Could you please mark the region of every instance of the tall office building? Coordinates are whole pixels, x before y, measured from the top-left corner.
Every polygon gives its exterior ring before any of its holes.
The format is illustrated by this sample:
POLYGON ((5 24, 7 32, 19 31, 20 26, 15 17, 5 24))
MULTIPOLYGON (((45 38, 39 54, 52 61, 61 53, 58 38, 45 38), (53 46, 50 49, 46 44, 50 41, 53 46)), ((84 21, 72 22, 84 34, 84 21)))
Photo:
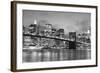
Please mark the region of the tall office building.
POLYGON ((29 25, 29 27, 30 33, 35 34, 37 33, 37 25, 36 24, 33 24, 29 25))
POLYGON ((37 32, 37 28, 38 24, 37 26, 37 20, 34 20, 33 24, 30 24, 29 26, 29 30, 31 34, 36 34, 37 32))
POLYGON ((55 37, 56 35, 57 30, 54 28, 52 28, 52 31, 51 36, 55 37))
POLYGON ((64 37, 64 29, 58 29, 56 33, 56 36, 61 38, 64 37))
POLYGON ((46 27, 45 32, 46 36, 51 36, 52 32, 52 24, 46 24, 46 27))

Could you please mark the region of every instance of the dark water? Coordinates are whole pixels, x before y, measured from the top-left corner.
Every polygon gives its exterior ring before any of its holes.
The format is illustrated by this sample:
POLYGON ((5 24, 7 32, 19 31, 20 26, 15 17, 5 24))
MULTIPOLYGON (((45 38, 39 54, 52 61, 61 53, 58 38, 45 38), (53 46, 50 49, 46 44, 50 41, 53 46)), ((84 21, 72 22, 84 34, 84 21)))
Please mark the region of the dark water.
POLYGON ((69 49, 41 49, 43 50, 37 49, 32 49, 34 50, 30 49, 25 49, 27 50, 23 50, 23 60, 21 61, 26 62, 37 62, 52 61, 58 61, 73 60, 78 60, 91 59, 91 50, 89 49, 83 50, 69 49))

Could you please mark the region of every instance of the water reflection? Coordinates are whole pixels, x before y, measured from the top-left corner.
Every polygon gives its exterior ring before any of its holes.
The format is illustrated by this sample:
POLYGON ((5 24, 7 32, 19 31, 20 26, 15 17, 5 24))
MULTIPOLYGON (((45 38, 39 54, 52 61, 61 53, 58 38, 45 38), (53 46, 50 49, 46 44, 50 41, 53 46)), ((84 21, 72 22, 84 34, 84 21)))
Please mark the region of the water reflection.
POLYGON ((86 49, 85 51, 85 49, 81 50, 75 49, 41 49, 43 50, 39 49, 23 49, 23 62, 37 62, 52 61, 58 61, 73 60, 78 60, 91 59, 91 50, 90 49, 86 49))

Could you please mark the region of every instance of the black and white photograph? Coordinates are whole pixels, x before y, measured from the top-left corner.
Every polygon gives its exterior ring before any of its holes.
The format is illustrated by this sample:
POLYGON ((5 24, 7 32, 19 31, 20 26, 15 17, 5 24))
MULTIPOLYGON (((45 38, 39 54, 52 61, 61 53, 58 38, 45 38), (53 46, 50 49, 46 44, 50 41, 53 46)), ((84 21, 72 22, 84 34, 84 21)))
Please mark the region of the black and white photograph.
POLYGON ((26 62, 38 62, 55 61, 59 61, 74 60, 78 60, 91 59, 91 25, 91 15, 90 13, 68 12, 62 12, 46 11, 28 10, 23 10, 23 50, 22 48, 23 52, 22 59, 23 57, 23 63, 26 62))
POLYGON ((12 11, 11 24, 11 40, 12 38, 11 43, 11 70, 16 72, 17 71, 27 71, 42 70, 59 69, 72 68, 89 67, 93 67, 97 66, 97 6, 80 5, 64 4, 50 3, 30 2, 25 2, 13 1, 12 4, 12 8, 11 13, 12 11))

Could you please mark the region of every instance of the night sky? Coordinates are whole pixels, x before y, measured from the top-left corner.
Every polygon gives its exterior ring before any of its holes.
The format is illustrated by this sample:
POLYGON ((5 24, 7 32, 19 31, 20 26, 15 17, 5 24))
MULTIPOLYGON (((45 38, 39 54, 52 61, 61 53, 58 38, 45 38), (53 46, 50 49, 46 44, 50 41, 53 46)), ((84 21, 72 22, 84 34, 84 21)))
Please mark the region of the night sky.
POLYGON ((44 11, 30 10, 23 10, 23 25, 27 26, 34 23, 34 20, 37 20, 37 23, 43 25, 46 23, 49 23, 53 25, 53 27, 57 28, 60 29, 58 28, 63 28, 64 29, 66 34, 69 32, 87 32, 88 26, 88 25, 92 24, 90 23, 91 21, 91 14, 89 13, 82 13, 76 12, 78 13, 74 12, 62 12, 48 11, 44 11))

